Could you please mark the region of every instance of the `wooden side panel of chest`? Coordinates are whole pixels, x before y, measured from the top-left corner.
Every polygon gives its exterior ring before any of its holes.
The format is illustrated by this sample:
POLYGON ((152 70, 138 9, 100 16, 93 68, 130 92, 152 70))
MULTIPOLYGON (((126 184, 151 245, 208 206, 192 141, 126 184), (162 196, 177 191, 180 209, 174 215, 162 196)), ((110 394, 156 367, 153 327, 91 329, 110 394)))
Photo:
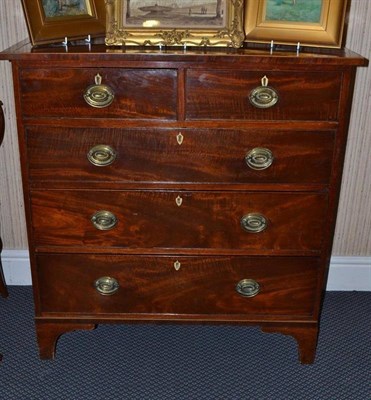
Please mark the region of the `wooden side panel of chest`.
POLYGON ((308 364, 314 360, 322 295, 330 255, 349 117, 355 67, 362 60, 354 56, 348 60, 322 57, 307 59, 290 57, 290 61, 273 56, 261 63, 258 55, 181 56, 159 57, 99 54, 93 61, 81 53, 79 65, 68 55, 56 58, 13 61, 22 168, 35 298, 37 331, 41 358, 52 358, 58 335, 73 329, 90 329, 99 322, 150 321, 203 321, 258 324, 265 330, 290 334, 298 340, 301 361, 308 364), (98 107, 88 98, 99 82, 106 85, 92 100, 96 102, 110 100, 98 107))

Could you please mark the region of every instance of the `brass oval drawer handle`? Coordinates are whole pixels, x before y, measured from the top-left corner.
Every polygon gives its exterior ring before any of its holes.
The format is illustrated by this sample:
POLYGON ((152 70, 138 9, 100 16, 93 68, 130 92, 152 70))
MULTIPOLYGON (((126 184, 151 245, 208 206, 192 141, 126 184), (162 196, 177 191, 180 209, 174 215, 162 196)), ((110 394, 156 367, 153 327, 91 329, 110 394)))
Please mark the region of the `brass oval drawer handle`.
POLYGON ((260 291, 260 286, 258 282, 252 279, 243 279, 237 283, 236 288, 237 293, 245 297, 253 297, 257 295, 260 291))
POLYGON ((245 157, 245 161, 249 168, 253 169, 254 170, 263 170, 268 168, 272 165, 274 158, 273 154, 270 149, 264 148, 254 148, 247 153, 245 157))
POLYGON ((116 157, 116 152, 111 146, 107 145, 97 145, 92 148, 88 151, 87 157, 90 163, 96 166, 106 166, 110 165, 115 161, 116 157))
POLYGON ((95 108, 103 108, 109 106, 113 102, 114 98, 114 93, 112 89, 108 86, 102 84, 102 78, 98 73, 95 77, 95 84, 90 86, 85 90, 84 94, 84 98, 87 104, 95 108))
POLYGON ((112 213, 109 211, 103 210, 99 210, 101 211, 97 211, 91 218, 91 221, 95 228, 99 230, 108 230, 113 229, 116 225, 118 221, 117 217, 112 213))
POLYGON ((264 108, 262 109, 273 107, 278 101, 279 97, 277 91, 271 87, 268 86, 268 79, 265 75, 262 79, 262 85, 258 87, 251 91, 249 95, 249 99, 252 105, 258 108, 264 108))
POLYGON ((95 281, 94 285, 99 294, 104 295, 112 295, 117 292, 119 288, 119 284, 117 280, 113 278, 107 276, 103 276, 105 277, 101 277, 95 281))
POLYGON ((241 218, 241 227, 246 231, 250 233, 258 233, 264 231, 268 226, 268 219, 263 215, 259 213, 249 213, 241 218))

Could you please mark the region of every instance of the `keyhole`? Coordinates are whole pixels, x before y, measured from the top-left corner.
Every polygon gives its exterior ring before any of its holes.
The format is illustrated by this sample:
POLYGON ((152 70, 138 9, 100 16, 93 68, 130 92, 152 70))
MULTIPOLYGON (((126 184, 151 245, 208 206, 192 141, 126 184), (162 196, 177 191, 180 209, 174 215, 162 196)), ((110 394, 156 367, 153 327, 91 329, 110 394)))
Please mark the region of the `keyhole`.
POLYGON ((174 262, 174 267, 177 272, 181 267, 181 264, 178 260, 174 262))
POLYGON ((183 137, 182 133, 179 132, 177 136, 176 137, 177 141, 179 145, 182 145, 184 139, 184 135, 183 137))

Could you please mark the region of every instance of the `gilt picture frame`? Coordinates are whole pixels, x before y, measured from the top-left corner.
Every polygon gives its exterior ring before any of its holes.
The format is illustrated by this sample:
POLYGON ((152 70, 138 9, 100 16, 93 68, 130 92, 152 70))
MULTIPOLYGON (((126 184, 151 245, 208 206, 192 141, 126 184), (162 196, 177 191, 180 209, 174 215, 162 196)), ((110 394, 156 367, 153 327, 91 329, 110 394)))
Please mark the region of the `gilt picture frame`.
POLYGON ((63 42, 66 37, 71 40, 81 39, 90 35, 91 37, 104 36, 105 32, 105 21, 106 21, 104 0, 22 0, 23 8, 32 45, 39 45, 51 43, 63 42))
POLYGON ((238 48, 242 46, 244 41, 243 18, 244 0, 136 0, 106 0, 107 25, 106 36, 106 45, 111 46, 194 46, 224 46, 238 48))
POLYGON ((244 25, 247 42, 253 42, 268 43, 272 41, 278 44, 297 44, 298 42, 303 46, 338 48, 342 47, 342 43, 346 11, 347 11, 348 0, 247 0, 245 11, 244 25))

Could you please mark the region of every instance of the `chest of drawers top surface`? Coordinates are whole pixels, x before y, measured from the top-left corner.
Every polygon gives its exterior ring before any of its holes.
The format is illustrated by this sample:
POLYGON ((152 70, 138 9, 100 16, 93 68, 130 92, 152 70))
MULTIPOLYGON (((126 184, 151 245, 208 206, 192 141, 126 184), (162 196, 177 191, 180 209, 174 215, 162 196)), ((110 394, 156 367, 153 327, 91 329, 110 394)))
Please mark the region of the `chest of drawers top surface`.
POLYGON ((356 67, 366 65, 366 59, 346 50, 295 53, 278 51, 273 54, 261 49, 192 49, 110 49, 102 45, 34 48, 21 44, 0 54, 0 59, 12 59, 24 190, 35 297, 37 330, 41 357, 53 357, 56 337, 69 330, 90 327, 102 321, 159 320, 239 322, 259 324, 266 330, 291 334, 298 340, 302 363, 313 361, 317 336, 320 307, 331 250, 356 67))
POLYGON ((305 49, 298 54, 290 48, 280 49, 271 54, 269 48, 255 47, 250 47, 242 49, 216 48, 200 48, 190 47, 185 50, 181 47, 166 47, 162 49, 149 47, 107 47, 97 39, 93 39, 94 44, 90 45, 76 42, 68 47, 60 45, 34 47, 26 40, 20 42, 0 53, 0 59, 9 60, 48 61, 70 61, 74 63, 84 60, 94 62, 101 60, 109 62, 122 61, 145 61, 180 62, 187 61, 199 63, 212 62, 217 62, 222 59, 228 59, 232 66, 248 56, 256 58, 255 63, 260 64, 272 63, 272 59, 283 59, 288 65, 293 63, 311 65, 334 65, 364 66, 369 63, 365 58, 347 49, 325 49, 315 48, 305 49))

